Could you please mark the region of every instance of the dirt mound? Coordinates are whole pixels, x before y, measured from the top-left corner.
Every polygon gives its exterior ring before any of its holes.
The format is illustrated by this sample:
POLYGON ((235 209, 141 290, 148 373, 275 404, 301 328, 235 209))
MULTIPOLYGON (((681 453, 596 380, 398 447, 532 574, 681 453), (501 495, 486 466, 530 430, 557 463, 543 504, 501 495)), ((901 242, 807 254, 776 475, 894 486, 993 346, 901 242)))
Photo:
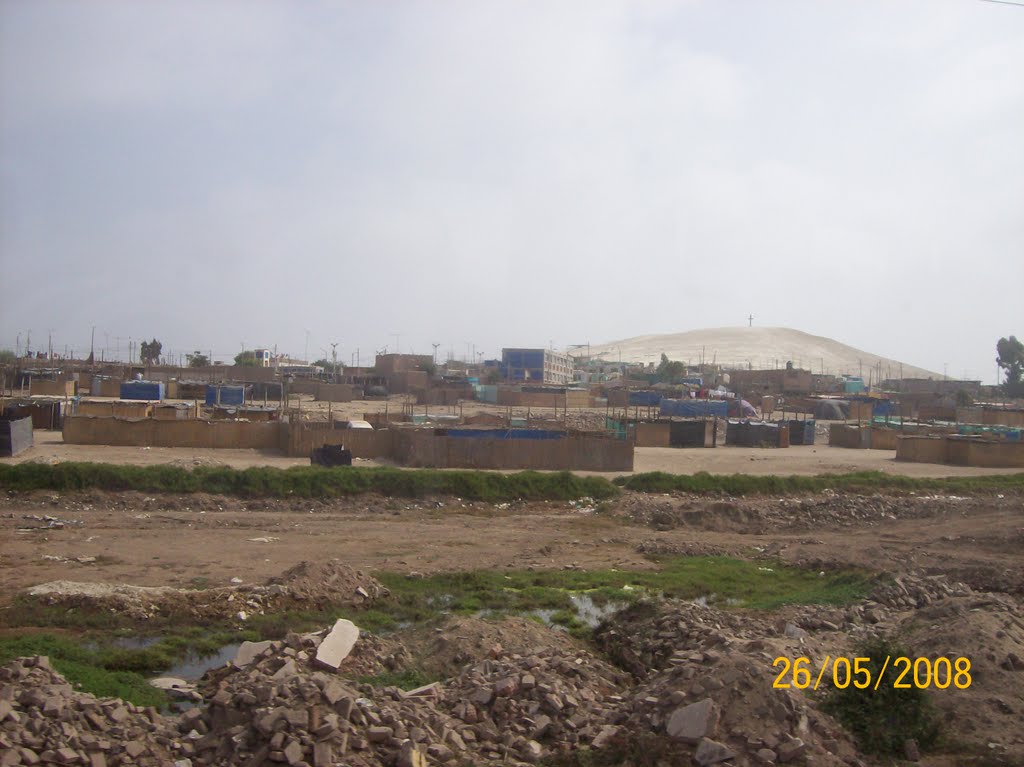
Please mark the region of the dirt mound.
POLYGON ((952 515, 967 515, 989 502, 983 498, 967 498, 950 495, 894 495, 849 493, 828 490, 806 497, 762 498, 745 498, 737 500, 715 500, 698 495, 653 496, 641 493, 629 494, 617 504, 617 512, 626 515, 634 522, 659 530, 689 529, 718 532, 741 532, 760 535, 778 531, 801 532, 817 530, 825 526, 832 528, 850 528, 896 519, 927 519, 952 515))
POLYGON ((675 601, 657 605, 649 602, 642 602, 624 609, 595 629, 595 643, 618 665, 640 679, 671 665, 682 651, 696 653, 733 644, 740 641, 753 640, 774 633, 767 621, 713 609, 696 603, 675 601))
POLYGON ((509 617, 502 620, 488 620, 471 617, 453 617, 438 627, 422 628, 402 634, 403 642, 418 659, 419 667, 429 675, 443 678, 457 676, 467 664, 477 664, 487 659, 505 655, 530 655, 542 648, 564 652, 570 654, 579 650, 579 644, 564 632, 554 631, 532 620, 516 617, 509 617))
POLYGON ((321 609, 328 606, 364 606, 377 599, 388 596, 390 592, 374 578, 337 560, 322 562, 303 561, 287 570, 280 576, 270 579, 267 586, 283 587, 290 598, 303 603, 307 607, 321 609))
POLYGON ((106 610, 140 620, 157 618, 188 621, 229 620, 244 622, 250 616, 296 607, 311 610, 320 610, 335 607, 364 607, 389 594, 388 590, 375 579, 335 560, 321 563, 301 562, 264 586, 243 585, 211 589, 180 589, 168 587, 141 587, 132 585, 57 581, 37 585, 27 590, 27 596, 55 605, 106 610))
POLYGON ((785 620, 779 626, 765 619, 718 610, 693 603, 673 602, 660 605, 641 603, 623 611, 601 625, 596 632, 597 643, 618 664, 630 671, 641 682, 630 691, 627 715, 609 744, 625 757, 640 750, 669 753, 679 750, 679 740, 694 746, 697 763, 708 764, 709 754, 729 755, 730 764, 753 765, 812 758, 817 765, 846 765, 856 758, 856 746, 838 723, 816 710, 799 689, 772 689, 779 670, 771 665, 778 656, 819 655, 818 643, 808 632, 785 620))
POLYGON ((964 656, 970 660, 971 685, 966 689, 934 689, 931 698, 945 718, 949 730, 955 733, 958 740, 975 745, 978 750, 1001 756, 1016 764, 1024 764, 1024 646, 1024 604, 1018 599, 998 594, 986 594, 969 597, 955 597, 935 602, 918 610, 900 626, 901 638, 916 657, 927 657, 933 660, 944 655, 952 661, 964 656))

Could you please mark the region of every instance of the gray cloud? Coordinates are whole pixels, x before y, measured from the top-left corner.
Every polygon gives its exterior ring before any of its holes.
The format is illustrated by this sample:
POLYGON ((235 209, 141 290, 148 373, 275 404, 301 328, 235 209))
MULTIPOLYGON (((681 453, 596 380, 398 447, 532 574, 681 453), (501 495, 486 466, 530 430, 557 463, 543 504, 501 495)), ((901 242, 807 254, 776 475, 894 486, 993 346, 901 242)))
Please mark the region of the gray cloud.
POLYGON ((923 367, 994 379, 994 340, 1020 329, 1024 182, 1024 8, 961 0, 842 4, 706 2, 448 3, 56 3, 0 3, 0 256, 6 290, 0 313, 0 345, 13 345, 17 331, 53 327, 60 341, 82 349, 92 323, 117 335, 156 335, 169 348, 234 354, 242 341, 302 352, 308 328, 313 351, 340 339, 343 355, 387 345, 428 352, 434 340, 462 355, 467 341, 494 355, 502 345, 565 344, 735 324, 752 311, 758 323, 799 328, 923 367))

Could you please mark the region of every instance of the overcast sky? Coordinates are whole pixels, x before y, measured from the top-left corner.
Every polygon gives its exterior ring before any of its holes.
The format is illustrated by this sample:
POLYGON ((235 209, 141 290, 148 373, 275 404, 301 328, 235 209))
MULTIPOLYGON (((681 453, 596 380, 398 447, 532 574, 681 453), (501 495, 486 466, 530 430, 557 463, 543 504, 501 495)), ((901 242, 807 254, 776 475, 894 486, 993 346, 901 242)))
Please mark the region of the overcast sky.
POLYGON ((336 340, 341 361, 382 348, 466 356, 468 343, 492 357, 504 346, 594 344, 642 334, 747 324, 794 327, 926 368, 993 381, 997 338, 1024 331, 1024 7, 976 0, 576 2, 91 2, 0 0, 0 347, 44 344, 50 328, 56 349, 87 349, 92 325, 98 342, 127 351, 128 338, 157 337, 171 354, 202 348, 228 360, 242 347, 269 346, 301 356, 317 357, 336 340))

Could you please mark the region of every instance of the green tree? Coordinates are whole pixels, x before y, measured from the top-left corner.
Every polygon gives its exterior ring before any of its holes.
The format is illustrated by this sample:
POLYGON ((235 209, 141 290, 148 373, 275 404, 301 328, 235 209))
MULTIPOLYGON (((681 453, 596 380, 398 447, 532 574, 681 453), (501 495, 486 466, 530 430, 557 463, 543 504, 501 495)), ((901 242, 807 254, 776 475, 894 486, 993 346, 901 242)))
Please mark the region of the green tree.
POLYGON ((14 364, 17 360, 15 352, 9 349, 2 349, 0 352, 0 364, 14 364))
POLYGON ((244 350, 234 357, 234 363, 236 366, 251 367, 258 367, 258 362, 254 351, 250 350, 244 350))
POLYGON ((997 344, 998 364, 1005 372, 1005 381, 1003 385, 1004 392, 1009 396, 1014 397, 1024 396, 1024 357, 1024 345, 1013 335, 1008 338, 1000 338, 997 344))
POLYGON ((154 338, 151 342, 142 341, 140 345, 140 360, 145 363, 152 365, 158 363, 162 350, 162 344, 154 338))
POLYGON ((333 374, 341 371, 344 366, 340 363, 337 364, 337 370, 335 370, 335 365, 332 361, 325 358, 314 361, 312 364, 323 368, 327 372, 333 374))
POLYGON ((209 366, 210 362, 208 356, 199 352, 195 352, 194 354, 190 355, 188 360, 190 368, 191 366, 196 368, 209 366))
POLYGON ((656 372, 659 381, 666 382, 670 382, 682 377, 686 371, 686 367, 684 363, 677 361, 670 361, 666 354, 662 352, 661 360, 656 372))

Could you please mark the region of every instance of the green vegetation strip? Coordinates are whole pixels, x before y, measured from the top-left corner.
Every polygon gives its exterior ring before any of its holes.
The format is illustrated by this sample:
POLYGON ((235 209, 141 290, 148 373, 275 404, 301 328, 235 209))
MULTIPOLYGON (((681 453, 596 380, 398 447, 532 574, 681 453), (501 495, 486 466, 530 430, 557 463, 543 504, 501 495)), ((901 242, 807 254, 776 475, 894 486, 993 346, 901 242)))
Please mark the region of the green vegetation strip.
POLYGON ((918 478, 875 472, 806 476, 714 475, 703 472, 690 475, 655 472, 616 477, 612 482, 602 477, 580 476, 567 472, 525 472, 445 471, 426 469, 292 467, 287 469, 264 467, 237 469, 226 467, 198 467, 191 469, 166 465, 141 466, 70 462, 55 464, 0 464, 0 488, 18 491, 43 490, 75 491, 90 490, 189 493, 199 492, 247 498, 334 498, 370 493, 404 498, 453 497, 485 502, 571 500, 587 497, 602 500, 617 496, 620 487, 635 492, 746 495, 782 495, 820 492, 828 489, 855 492, 912 492, 987 493, 1024 490, 1024 473, 968 477, 918 478))
POLYGON ((704 472, 688 475, 679 475, 655 472, 616 477, 613 483, 625 489, 638 492, 659 493, 682 492, 698 494, 725 494, 733 496, 756 495, 782 495, 820 492, 828 489, 855 492, 876 492, 887 491, 910 492, 979 493, 1024 490, 1024 473, 964 477, 930 478, 909 477, 874 471, 843 474, 825 474, 813 476, 766 476, 741 474, 725 475, 714 475, 704 472))
MULTIPOLYGON (((630 571, 610 570, 495 571, 483 570, 416 577, 391 572, 376 574, 392 593, 366 610, 287 611, 251 616, 241 632, 222 622, 184 628, 183 617, 154 617, 147 622, 146 631, 164 635, 151 646, 136 648, 118 647, 118 638, 133 637, 139 626, 129 617, 80 606, 69 609, 22 595, 0 613, 0 664, 23 655, 45 655, 78 688, 97 695, 120 697, 140 705, 159 705, 166 701, 162 693, 147 686, 146 677, 166 672, 178 659, 212 656, 221 646, 247 640, 280 639, 288 632, 320 629, 345 616, 364 628, 378 632, 430 624, 447 614, 500 616, 510 614, 538 617, 542 609, 546 618, 585 640, 591 629, 580 620, 572 596, 585 594, 594 605, 625 605, 644 597, 705 598, 711 603, 766 610, 785 604, 847 604, 866 596, 875 580, 870 574, 854 571, 823 573, 772 563, 751 562, 725 557, 656 557, 657 570, 630 571), (25 632, 26 628, 60 630, 62 635, 25 632)), ((414 669, 379 678, 375 683, 414 687, 427 678, 414 669)))
POLYGON ((198 467, 191 469, 166 465, 138 466, 113 464, 68 462, 51 465, 32 463, 0 465, 0 488, 22 491, 37 490, 91 490, 190 493, 199 492, 250 498, 329 498, 371 493, 400 497, 452 496, 477 501, 498 502, 520 500, 569 500, 587 497, 604 500, 617 494, 616 488, 605 478, 577 476, 568 472, 548 473, 526 471, 512 474, 477 471, 404 470, 387 468, 353 468, 294 467, 286 469, 258 467, 241 470, 225 467, 198 467))

